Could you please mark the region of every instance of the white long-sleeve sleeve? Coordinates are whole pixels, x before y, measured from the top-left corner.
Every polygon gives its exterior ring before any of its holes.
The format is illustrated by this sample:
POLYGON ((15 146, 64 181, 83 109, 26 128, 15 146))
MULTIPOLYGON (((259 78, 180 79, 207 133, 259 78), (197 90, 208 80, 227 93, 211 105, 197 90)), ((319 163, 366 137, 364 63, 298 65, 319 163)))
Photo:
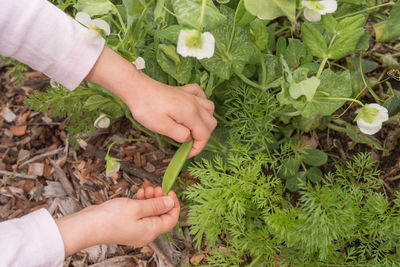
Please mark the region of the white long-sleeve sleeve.
POLYGON ((0 0, 0 55, 14 58, 47 75, 71 90, 77 87, 90 71, 94 65, 104 47, 104 40, 95 44, 87 41, 87 37, 88 30, 83 26, 46 0, 0 0))
POLYGON ((58 267, 63 265, 64 257, 64 246, 62 238, 57 226, 51 215, 44 208, 17 219, 14 219, 0 223, 0 267, 24 267, 29 266, 58 267))

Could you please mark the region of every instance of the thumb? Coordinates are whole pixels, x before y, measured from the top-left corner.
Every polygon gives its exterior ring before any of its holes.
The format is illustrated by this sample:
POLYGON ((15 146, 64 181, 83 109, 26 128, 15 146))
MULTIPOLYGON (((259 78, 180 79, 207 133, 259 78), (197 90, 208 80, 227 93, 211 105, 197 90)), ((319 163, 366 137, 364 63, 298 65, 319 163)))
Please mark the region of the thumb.
POLYGON ((165 196, 166 197, 161 197, 144 200, 139 200, 139 213, 138 215, 143 218, 144 217, 157 216, 166 213, 174 207, 174 201, 171 197, 165 196))

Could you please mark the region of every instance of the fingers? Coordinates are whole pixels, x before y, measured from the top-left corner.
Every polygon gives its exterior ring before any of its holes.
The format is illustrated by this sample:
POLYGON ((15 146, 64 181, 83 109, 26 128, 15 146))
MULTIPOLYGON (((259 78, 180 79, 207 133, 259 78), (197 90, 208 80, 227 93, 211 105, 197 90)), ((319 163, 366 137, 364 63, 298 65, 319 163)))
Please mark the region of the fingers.
POLYGON ((211 115, 214 113, 215 107, 214 103, 211 101, 210 100, 199 97, 196 97, 197 102, 199 103, 201 107, 208 111, 211 115))
POLYGON ((175 203, 175 202, 171 197, 167 196, 166 197, 150 198, 151 199, 140 200, 140 202, 138 202, 139 207, 138 210, 138 214, 137 214, 139 218, 161 215, 169 211, 174 207, 175 203))
POLYGON ((182 86, 182 89, 194 95, 202 98, 207 99, 206 95, 199 85, 197 84, 187 84, 189 85, 182 86))
POLYGON ((186 127, 173 119, 174 118, 168 117, 164 119, 164 126, 160 133, 165 135, 171 138, 180 143, 183 143, 190 140, 192 137, 190 130, 186 127))
POLYGON ((146 188, 145 189, 141 188, 138 190, 136 196, 138 200, 142 200, 147 199, 161 197, 163 196, 162 188, 158 186, 159 187, 154 188, 151 186, 150 186, 146 188))
POLYGON ((160 234, 165 233, 171 230, 176 224, 178 220, 179 216, 180 206, 179 201, 176 195, 173 191, 169 191, 168 195, 174 202, 174 207, 171 209, 166 213, 159 216, 155 216, 147 217, 142 219, 141 222, 149 227, 150 227, 149 232, 156 233, 157 237, 160 234))

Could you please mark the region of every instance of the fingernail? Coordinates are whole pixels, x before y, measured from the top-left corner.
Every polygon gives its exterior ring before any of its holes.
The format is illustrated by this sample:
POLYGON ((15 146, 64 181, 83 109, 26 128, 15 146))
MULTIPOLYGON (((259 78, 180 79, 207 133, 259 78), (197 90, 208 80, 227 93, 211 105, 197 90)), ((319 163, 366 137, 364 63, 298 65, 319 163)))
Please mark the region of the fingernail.
POLYGON ((164 197, 163 199, 164 203, 167 208, 172 208, 174 206, 174 202, 172 198, 168 197, 164 197))

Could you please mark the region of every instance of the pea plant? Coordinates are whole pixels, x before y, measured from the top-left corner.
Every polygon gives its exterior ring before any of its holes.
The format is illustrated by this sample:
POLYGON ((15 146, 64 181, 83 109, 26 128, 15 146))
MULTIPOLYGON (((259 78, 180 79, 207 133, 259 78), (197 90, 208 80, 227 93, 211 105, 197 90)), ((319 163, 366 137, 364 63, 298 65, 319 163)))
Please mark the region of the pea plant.
MULTIPOLYGON (((389 265, 400 264, 399 199, 389 200, 383 192, 376 163, 365 153, 357 154, 351 162, 330 164, 334 161, 322 150, 309 147, 293 137, 295 133, 307 133, 314 129, 334 131, 346 134, 353 142, 367 145, 377 150, 385 150, 379 139, 373 136, 389 123, 395 121, 400 108, 400 92, 392 88, 392 82, 400 80, 399 64, 396 59, 400 54, 380 54, 374 52, 374 44, 391 44, 400 51, 400 3, 396 1, 370 0, 159 0, 53 0, 59 7, 89 29, 88 41, 95 42, 105 38, 106 44, 152 78, 170 85, 199 84, 209 98, 215 102, 219 125, 203 152, 195 158, 189 169, 200 183, 189 186, 183 195, 190 207, 189 221, 198 249, 207 245, 210 252, 206 264, 214 266, 262 266, 281 263, 296 266, 310 266, 336 264, 389 265), (384 89, 386 98, 380 97, 374 90, 379 85, 384 89), (215 245, 222 243, 229 249, 223 254, 215 245), (329 163, 333 171, 323 174, 324 166, 329 163), (382 73, 379 77, 368 75, 378 70, 382 73)), ((116 118, 125 117, 151 138, 177 145, 172 140, 149 131, 136 122, 122 101, 98 85, 85 82, 71 92, 55 83, 44 93, 36 92, 25 102, 31 108, 62 117, 71 116, 68 132, 77 137, 96 128, 108 128, 116 118)), ((191 146, 189 141, 179 149, 167 171, 163 185, 165 191, 172 187, 191 146)), ((107 155, 107 171, 110 175, 119 170, 118 160, 107 155)))

